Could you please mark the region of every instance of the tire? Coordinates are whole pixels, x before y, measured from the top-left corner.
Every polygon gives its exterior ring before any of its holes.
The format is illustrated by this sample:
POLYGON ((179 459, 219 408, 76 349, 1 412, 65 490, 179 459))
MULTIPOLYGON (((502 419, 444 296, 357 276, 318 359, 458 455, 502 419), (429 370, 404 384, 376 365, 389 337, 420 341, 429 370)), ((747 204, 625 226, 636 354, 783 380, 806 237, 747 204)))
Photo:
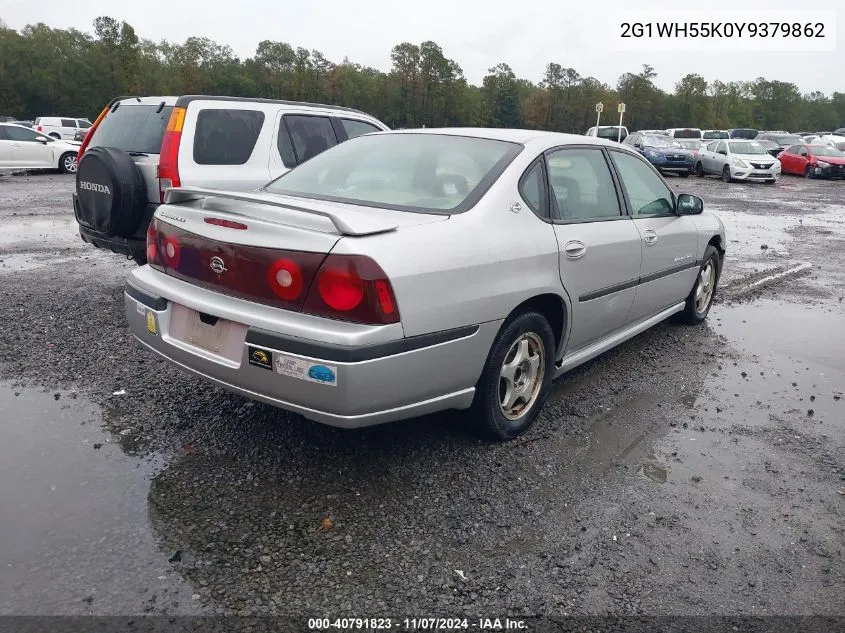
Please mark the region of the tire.
POLYGON ((138 266, 142 266, 146 264, 147 260, 145 255, 143 256, 135 254, 131 257, 138 266))
POLYGON ((49 133, 48 136, 58 140, 62 138, 61 137, 60 134, 53 132, 54 133, 49 133))
POLYGON ((807 165, 804 171, 804 175, 806 179, 811 179, 814 177, 813 174, 813 169, 811 165, 807 165))
POLYGON ((703 178, 705 177, 705 173, 703 168, 703 164, 699 161, 696 165, 695 168, 695 172, 698 177, 703 178))
POLYGON ((721 270, 721 258, 717 249, 712 244, 707 246, 695 283, 687 298, 684 310, 680 313, 681 321, 690 325, 698 325, 706 319, 714 299, 721 270), (705 279, 709 279, 709 294, 705 297, 699 297, 699 289, 705 283, 705 279))
POLYGON ((64 173, 68 173, 73 174, 77 172, 77 155, 71 152, 67 152, 62 154, 59 160, 58 168, 64 173))
POLYGON ((726 165, 725 165, 722 171, 721 176, 722 180, 727 183, 733 182, 732 181, 732 180, 730 172, 730 168, 726 165))
POLYGON ((544 403, 554 372, 555 343, 554 334, 546 318, 532 310, 525 310, 514 314, 506 320, 492 345, 479 380, 470 412, 477 430, 485 437, 497 441, 510 440, 525 432, 535 421, 544 403), (512 394, 514 380, 518 383, 516 397, 507 407, 501 400, 512 394), (503 376, 503 371, 509 366, 510 370, 510 378, 503 376), (525 358, 519 364, 515 364, 517 354, 525 358), (532 366, 531 359, 537 356, 536 367, 532 366))

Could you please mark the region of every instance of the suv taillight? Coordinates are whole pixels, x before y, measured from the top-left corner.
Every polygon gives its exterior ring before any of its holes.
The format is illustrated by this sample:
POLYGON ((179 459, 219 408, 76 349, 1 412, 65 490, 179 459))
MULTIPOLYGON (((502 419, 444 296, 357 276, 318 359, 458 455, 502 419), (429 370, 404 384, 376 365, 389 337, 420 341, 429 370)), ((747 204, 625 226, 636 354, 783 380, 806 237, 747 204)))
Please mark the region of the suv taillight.
POLYGON ((159 256, 159 251, 158 238, 156 228, 156 224, 154 220, 152 220, 149 225, 146 236, 146 253, 147 263, 151 266, 160 270, 162 268, 159 256))
POLYGON ((96 129, 102 120, 110 109, 111 105, 105 107, 92 125, 82 142, 77 157, 77 165, 78 165, 93 136, 96 129))
POLYGON ((178 167, 178 155, 186 109, 182 107, 174 107, 171 112, 167 127, 163 138, 158 170, 160 201, 164 202, 167 187, 180 187, 180 181, 178 167))

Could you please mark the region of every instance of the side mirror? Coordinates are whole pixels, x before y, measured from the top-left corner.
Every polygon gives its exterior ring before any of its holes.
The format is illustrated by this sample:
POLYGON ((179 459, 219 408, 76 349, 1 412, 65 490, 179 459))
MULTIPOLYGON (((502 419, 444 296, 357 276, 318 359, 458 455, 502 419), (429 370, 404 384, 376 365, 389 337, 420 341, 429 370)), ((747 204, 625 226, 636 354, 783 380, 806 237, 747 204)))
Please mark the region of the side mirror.
POLYGON ((46 137, 42 136, 38 136, 35 140, 43 144, 50 142, 50 139, 46 137))
POLYGON ((677 196, 676 210, 679 215, 695 215, 703 213, 703 200, 699 197, 694 195, 681 193, 677 196))

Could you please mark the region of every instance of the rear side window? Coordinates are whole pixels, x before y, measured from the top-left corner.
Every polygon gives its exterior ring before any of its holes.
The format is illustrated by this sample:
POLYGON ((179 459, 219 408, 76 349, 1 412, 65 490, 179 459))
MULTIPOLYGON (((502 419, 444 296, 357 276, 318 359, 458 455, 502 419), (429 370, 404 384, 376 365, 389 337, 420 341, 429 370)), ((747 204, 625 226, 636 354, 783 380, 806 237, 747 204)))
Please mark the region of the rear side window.
POLYGON ((337 139, 329 117, 297 115, 285 115, 283 119, 292 141, 297 163, 302 163, 330 148, 337 144, 337 139))
POLYGON ((264 113, 256 110, 207 109, 199 112, 195 133, 193 152, 194 163, 204 165, 243 165, 248 161, 256 143, 264 122, 264 113))
POLYGON ((160 109, 160 105, 137 105, 121 104, 117 109, 107 114, 96 129, 89 144, 91 148, 99 146, 112 147, 129 152, 137 152, 149 154, 160 154, 162 141, 172 108, 170 105, 160 109))
POLYGON ((349 119, 341 119, 341 122, 346 133, 349 139, 365 134, 382 131, 372 124, 361 121, 349 119))
POLYGON ((69 127, 76 128, 77 126, 77 121, 74 119, 62 119, 60 120, 62 128, 63 127, 69 127))

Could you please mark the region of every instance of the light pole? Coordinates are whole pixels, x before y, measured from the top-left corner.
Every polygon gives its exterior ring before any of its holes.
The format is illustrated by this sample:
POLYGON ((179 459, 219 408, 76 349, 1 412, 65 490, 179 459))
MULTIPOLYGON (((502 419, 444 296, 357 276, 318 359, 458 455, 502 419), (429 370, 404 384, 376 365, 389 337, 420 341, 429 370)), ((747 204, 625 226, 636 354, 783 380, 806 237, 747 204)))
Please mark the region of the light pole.
POLYGON ((600 117, 603 110, 603 104, 604 103, 600 102, 596 104, 595 108, 597 115, 596 133, 596 137, 599 137, 599 131, 600 117))
POLYGON ((620 115, 619 121, 618 136, 617 142, 621 142, 621 134, 623 115, 625 111, 626 107, 625 103, 619 103, 618 106, 618 111, 620 115))

